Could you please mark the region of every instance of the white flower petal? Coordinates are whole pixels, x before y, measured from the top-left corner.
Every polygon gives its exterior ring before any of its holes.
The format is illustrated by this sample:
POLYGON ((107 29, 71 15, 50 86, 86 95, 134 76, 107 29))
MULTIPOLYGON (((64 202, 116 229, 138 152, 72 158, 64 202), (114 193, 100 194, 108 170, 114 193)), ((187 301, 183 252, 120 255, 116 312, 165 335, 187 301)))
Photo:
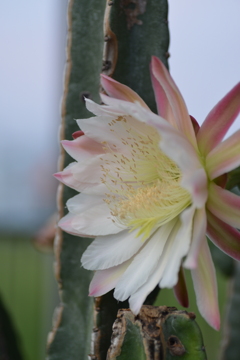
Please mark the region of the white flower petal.
POLYGON ((208 182, 206 173, 204 169, 200 168, 188 173, 183 173, 183 175, 181 183, 182 187, 189 191, 192 197, 192 201, 195 207, 199 209, 203 207, 205 204, 207 200, 208 196, 208 182))
POLYGON ((168 237, 174 226, 176 222, 176 218, 158 229, 150 238, 146 244, 134 258, 134 259, 118 283, 115 290, 114 295, 115 298, 121 301, 125 300, 132 294, 141 286, 146 282, 158 262, 168 238, 168 237))
POLYGON ((69 155, 79 162, 83 161, 92 157, 96 155, 104 153, 103 145, 84 135, 82 135, 71 141, 65 140, 61 141, 62 145, 69 155))
POLYGON ((70 213, 61 219, 58 225, 64 230, 68 232, 78 234, 81 236, 93 236, 91 237, 102 236, 112 234, 120 233, 124 228, 123 226, 117 226, 113 221, 110 211, 109 207, 104 204, 102 204, 91 208, 82 213, 78 215, 70 214, 70 213))
POLYGON ((105 116, 105 115, 109 116, 116 115, 117 112, 116 109, 110 108, 112 107, 100 105, 91 100, 87 98, 85 98, 85 100, 86 108, 92 113, 97 116, 105 116))
POLYGON ((195 269, 191 270, 192 278, 197 300, 197 304, 200 312, 205 319, 211 326, 217 330, 219 330, 220 326, 220 316, 218 306, 218 293, 216 277, 214 265, 212 261, 211 254, 207 242, 204 242, 202 245, 199 256, 198 267, 195 269))
POLYGON ((100 270, 112 267, 118 265, 123 262, 131 258, 144 244, 141 236, 136 238, 137 230, 130 232, 128 230, 124 230, 117 234, 105 236, 97 237, 87 249, 84 253, 81 260, 84 268, 91 270, 100 270))
POLYGON ((99 205, 104 204, 103 200, 104 196, 90 195, 81 193, 69 199, 66 204, 68 209, 70 213, 75 214, 79 214, 97 205, 99 205))
POLYGON ((202 244, 206 240, 206 236, 207 220, 205 207, 196 210, 194 215, 193 224, 193 230, 192 241, 191 246, 186 259, 184 263, 184 267, 190 269, 196 268, 197 266, 198 255, 202 244))
POLYGON ((192 222, 195 210, 194 207, 189 207, 180 215, 181 221, 181 225, 179 229, 175 233, 175 237, 171 234, 173 239, 171 249, 171 256, 169 259, 164 272, 161 280, 159 286, 163 288, 168 287, 166 288, 171 288, 177 284, 178 278, 178 274, 182 259, 187 253, 189 249, 190 244, 192 235, 192 222))
POLYGON ((156 286, 160 281, 167 265, 171 258, 172 252, 172 245, 181 225, 180 221, 177 221, 166 243, 162 254, 159 260, 151 274, 146 282, 129 298, 129 304, 131 309, 134 314, 138 314, 143 303, 148 295, 156 286))
POLYGON ((111 146, 115 145, 114 147, 116 151, 120 151, 123 147, 121 138, 127 136, 121 124, 115 124, 115 126, 110 125, 112 120, 116 120, 116 116, 109 116, 105 115, 103 116, 98 116, 87 119, 83 119, 77 120, 77 122, 81 130, 90 138, 101 144, 107 143, 111 146))

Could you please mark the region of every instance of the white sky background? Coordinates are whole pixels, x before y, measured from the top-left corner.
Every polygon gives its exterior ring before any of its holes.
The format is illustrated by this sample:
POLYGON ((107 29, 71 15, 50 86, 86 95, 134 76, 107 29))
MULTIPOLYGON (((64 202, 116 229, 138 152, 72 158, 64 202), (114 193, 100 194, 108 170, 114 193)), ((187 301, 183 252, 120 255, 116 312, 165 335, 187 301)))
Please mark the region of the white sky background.
MULTIPOLYGON (((62 92, 62 81, 65 56, 66 12, 66 0, 14 0, 1 3, 0 22, 0 46, 1 50, 0 63, 0 102, 1 106, 0 119, 1 126, 0 157, 0 226, 17 227, 26 228, 30 224, 33 229, 54 209, 55 183, 51 173, 56 172, 57 148, 57 129, 60 119, 60 100, 62 92)), ((184 97, 190 113, 201 123, 211 109, 240 79, 240 0, 169 0, 170 51, 171 55, 169 60, 171 73, 184 97)), ((234 129, 240 128, 239 117, 234 129)))
MULTIPOLYGON (((213 107, 240 79, 240 0, 169 0, 170 52, 171 56, 169 60, 171 73, 184 97, 190 114, 194 116, 199 123, 202 123, 208 113, 213 107)), ((238 118, 230 130, 240 128, 240 119, 238 118)))

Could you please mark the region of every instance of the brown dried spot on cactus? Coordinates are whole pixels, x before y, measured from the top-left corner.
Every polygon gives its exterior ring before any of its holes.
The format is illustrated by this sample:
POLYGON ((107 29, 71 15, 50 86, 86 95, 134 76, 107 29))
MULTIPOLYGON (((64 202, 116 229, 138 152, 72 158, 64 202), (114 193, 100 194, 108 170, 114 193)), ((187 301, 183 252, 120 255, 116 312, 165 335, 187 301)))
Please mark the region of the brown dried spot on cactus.
POLYGON ((127 24, 128 29, 132 29, 131 28, 134 24, 141 25, 142 25, 142 20, 138 19, 138 16, 143 14, 146 10, 146 8, 147 0, 121 0, 120 6, 124 12, 126 16, 127 24))

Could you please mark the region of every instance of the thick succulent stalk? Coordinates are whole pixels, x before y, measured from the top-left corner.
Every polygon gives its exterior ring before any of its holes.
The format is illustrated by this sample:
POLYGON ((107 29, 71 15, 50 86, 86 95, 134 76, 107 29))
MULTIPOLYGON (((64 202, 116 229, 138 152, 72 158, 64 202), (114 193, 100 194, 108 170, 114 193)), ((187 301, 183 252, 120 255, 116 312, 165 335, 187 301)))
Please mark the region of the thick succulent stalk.
POLYGON ((239 338, 240 334, 239 318, 240 318, 239 314, 240 294, 240 263, 235 263, 236 267, 235 274, 232 281, 229 286, 230 287, 229 300, 225 322, 224 326, 223 339, 220 360, 238 360, 240 352, 240 345, 239 338))
MULTIPOLYGON (((237 261, 233 261, 233 276, 232 280, 229 285, 229 298, 224 326, 222 346, 220 360, 238 360, 240 352, 240 344, 239 340, 240 334, 240 323, 239 321, 240 317, 239 313, 240 305, 240 265, 237 261)), ((233 192, 240 196, 240 182, 239 177, 240 171, 240 167, 231 172, 228 176, 227 188, 233 192)))
POLYGON ((152 110, 156 111, 155 101, 150 76, 149 68, 151 57, 154 55, 160 58, 168 68, 168 64, 167 60, 169 56, 168 50, 169 42, 168 17, 168 4, 167 0, 116 0, 107 2, 104 25, 104 35, 105 43, 103 61, 103 73, 112 77, 136 91, 152 110))
MULTIPOLYGON (((55 243, 55 251, 56 257, 55 272, 59 287, 61 303, 55 314, 53 328, 48 338, 47 359, 51 360, 56 359, 87 360, 90 350, 93 310, 93 299, 88 296, 88 289, 92 274, 81 267, 80 260, 82 254, 90 243, 90 239, 85 239, 72 236, 59 230, 55 243)), ((72 133, 79 129, 74 119, 89 117, 89 112, 85 109, 84 96, 89 97, 95 101, 99 101, 99 74, 101 70, 102 63, 103 34, 102 25, 105 6, 105 0, 69 0, 68 23, 67 64, 65 74, 64 94, 62 104, 62 122, 60 132, 60 140, 67 139, 72 139, 72 133)), ((67 212, 65 205, 67 200, 76 193, 69 188, 61 185, 58 192, 58 203, 60 218, 67 212)), ((62 150, 60 158, 59 171, 67 166, 73 160, 62 150)))
POLYGON ((107 356, 107 360, 126 360, 130 359, 145 360, 167 360, 178 359, 205 360, 207 359, 202 337, 201 332, 195 320, 195 314, 184 311, 177 311, 177 309, 164 306, 158 307, 144 305, 138 316, 134 316, 130 310, 119 310, 117 318, 113 326, 113 332, 111 344, 107 356))

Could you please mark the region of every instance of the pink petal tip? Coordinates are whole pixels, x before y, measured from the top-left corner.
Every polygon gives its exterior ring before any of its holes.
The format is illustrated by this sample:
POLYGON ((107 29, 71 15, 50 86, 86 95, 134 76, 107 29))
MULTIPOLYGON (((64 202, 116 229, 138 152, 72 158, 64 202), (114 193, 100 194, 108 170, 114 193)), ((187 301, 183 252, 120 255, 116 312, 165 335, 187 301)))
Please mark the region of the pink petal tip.
POLYGON ((81 136, 84 135, 84 132, 79 130, 79 131, 74 132, 72 135, 73 139, 76 139, 81 136))

